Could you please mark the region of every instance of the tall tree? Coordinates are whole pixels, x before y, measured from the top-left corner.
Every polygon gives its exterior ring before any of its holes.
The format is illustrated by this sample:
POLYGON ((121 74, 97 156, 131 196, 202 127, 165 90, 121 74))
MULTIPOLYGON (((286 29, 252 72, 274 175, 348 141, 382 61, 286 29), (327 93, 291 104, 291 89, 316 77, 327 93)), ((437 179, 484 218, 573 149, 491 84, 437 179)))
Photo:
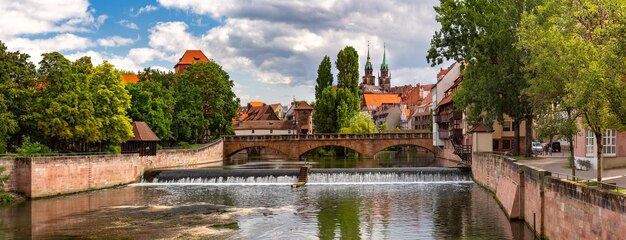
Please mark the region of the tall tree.
POLYGON ((347 46, 337 54, 337 59, 335 63, 338 73, 337 80, 338 78, 338 88, 346 88, 358 95, 359 88, 358 84, 359 78, 359 72, 358 53, 352 46, 347 46))
POLYGON ((214 136, 218 136, 222 134, 232 134, 232 119, 237 116, 236 113, 239 106, 239 100, 231 89, 234 85, 227 72, 223 70, 221 66, 211 61, 196 63, 187 68, 185 72, 181 74, 179 79, 176 93, 179 93, 178 88, 184 91, 189 96, 181 96, 176 98, 178 109, 175 114, 178 116, 188 117, 190 121, 195 121, 192 119, 202 119, 198 122, 184 122, 186 129, 181 128, 179 132, 191 140, 199 141, 208 136, 209 133, 214 136))
POLYGON ((332 86, 327 86, 322 92, 320 98, 316 99, 315 109, 316 109, 313 120, 315 125, 315 131, 318 133, 334 133, 338 130, 336 122, 337 120, 337 110, 336 106, 337 100, 337 94, 332 86))
POLYGON ((108 145, 118 146, 120 143, 124 142, 133 136, 133 132, 131 123, 131 119, 127 115, 127 111, 130 107, 130 96, 125 88, 118 71, 114 69, 112 65, 105 61, 104 63, 94 68, 88 78, 91 83, 91 89, 93 96, 94 117, 96 118, 100 131, 101 137, 98 142, 104 143, 108 145))
POLYGON ((331 86, 332 88, 333 80, 333 76, 331 72, 331 64, 330 59, 328 56, 324 56, 324 57, 319 66, 317 71, 318 75, 316 80, 316 84, 315 91, 316 102, 320 99, 322 92, 326 87, 331 86))
POLYGON ((64 151, 68 150, 70 144, 76 141, 97 142, 102 138, 98 125, 94 117, 94 110, 92 102, 92 90, 87 78, 89 67, 85 67, 85 61, 74 64, 57 52, 43 54, 39 69, 42 88, 40 95, 37 99, 37 110, 33 113, 37 123, 37 127, 39 131, 43 136, 43 140, 53 147, 53 149, 64 151))
POLYGON ((579 114, 587 130, 593 132, 596 144, 597 166, 597 178, 599 182, 602 178, 603 158, 603 137, 607 129, 626 130, 626 98, 622 92, 626 85, 626 42, 623 37, 626 32, 626 2, 619 0, 602 0, 598 1, 586 0, 545 0, 537 11, 526 14, 522 22, 520 34, 523 47, 530 52, 528 71, 532 73, 533 81, 542 84, 555 84, 559 89, 551 91, 558 104, 569 107, 579 114), (546 65, 554 68, 546 68, 541 65, 546 65))
POLYGON ((28 111, 32 106, 32 96, 34 91, 35 67, 29 60, 29 55, 18 52, 10 52, 4 44, 0 41, 0 124, 0 153, 4 153, 8 150, 10 137, 15 135, 19 136, 19 131, 24 130, 21 120, 28 120, 28 111))
POLYGON ((350 122, 350 119, 354 116, 359 113, 359 96, 347 88, 339 88, 337 91, 336 114, 336 126, 337 130, 338 130, 344 127, 347 127, 350 122))
POLYGON ((168 88, 169 83, 174 81, 174 74, 168 74, 149 68, 140 73, 139 81, 135 84, 126 84, 126 88, 131 96, 131 107, 128 112, 128 116, 135 121, 145 121, 160 139, 162 143, 170 143, 174 141, 171 130, 173 118, 174 106, 173 90, 168 88))
POLYGON ((463 80, 454 98, 458 108, 466 110, 470 124, 490 123, 496 120, 502 123, 506 114, 513 119, 513 128, 515 132, 514 154, 519 154, 520 124, 522 120, 526 120, 526 155, 531 156, 531 128, 533 116, 532 107, 522 92, 527 86, 520 64, 524 56, 522 50, 515 48, 518 41, 516 32, 524 9, 532 9, 535 5, 534 0, 469 0, 465 1, 445 0, 440 0, 440 6, 434 8, 438 15, 436 19, 441 25, 441 29, 435 33, 431 41, 431 47, 428 52, 427 60, 434 66, 450 59, 465 63, 463 80))

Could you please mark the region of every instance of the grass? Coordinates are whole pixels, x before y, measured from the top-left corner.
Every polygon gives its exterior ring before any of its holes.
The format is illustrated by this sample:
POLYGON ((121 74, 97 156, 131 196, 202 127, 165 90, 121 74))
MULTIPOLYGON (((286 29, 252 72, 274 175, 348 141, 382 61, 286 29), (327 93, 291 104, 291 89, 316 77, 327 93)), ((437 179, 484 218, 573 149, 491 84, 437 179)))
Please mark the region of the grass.
POLYGON ((513 156, 513 158, 516 160, 538 160, 541 158, 535 157, 528 157, 521 155, 517 156, 513 156))
POLYGON ((626 189, 612 189, 611 191, 622 194, 626 194, 626 189))
POLYGON ((598 183, 594 181, 580 180, 578 180, 575 182, 586 185, 587 186, 594 187, 598 186, 598 183))

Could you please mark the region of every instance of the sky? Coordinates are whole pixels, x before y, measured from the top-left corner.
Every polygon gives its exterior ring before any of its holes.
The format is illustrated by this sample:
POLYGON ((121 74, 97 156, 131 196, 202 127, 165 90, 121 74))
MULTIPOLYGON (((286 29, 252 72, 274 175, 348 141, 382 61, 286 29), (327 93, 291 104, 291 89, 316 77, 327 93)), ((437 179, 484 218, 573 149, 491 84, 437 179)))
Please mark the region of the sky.
POLYGON ((443 66, 430 67, 425 58, 433 33, 441 27, 435 20, 434 7, 438 0, 316 0, 291 0, 287 1, 267 0, 158 0, 154 1, 140 0, 54 0, 0 0, 0 39, 10 50, 28 53, 34 63, 40 62, 42 53, 58 51, 71 60, 90 55, 95 65, 107 61, 122 70, 137 71, 150 67, 173 72, 173 67, 186 49, 199 49, 228 72, 235 83, 234 90, 244 106, 249 101, 288 104, 292 99, 313 101, 318 66, 325 54, 331 58, 336 83, 336 71, 334 64, 338 51, 347 46, 352 46, 358 51, 361 76, 366 60, 368 43, 375 74, 378 74, 385 45, 393 86, 435 83, 436 72, 443 66))

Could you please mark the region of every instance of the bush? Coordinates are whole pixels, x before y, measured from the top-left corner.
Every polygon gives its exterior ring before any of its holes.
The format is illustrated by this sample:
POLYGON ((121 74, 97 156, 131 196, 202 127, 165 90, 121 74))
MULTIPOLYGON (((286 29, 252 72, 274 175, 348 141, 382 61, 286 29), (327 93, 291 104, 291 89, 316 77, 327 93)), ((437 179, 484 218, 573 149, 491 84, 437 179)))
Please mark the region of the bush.
POLYGON ((38 155, 43 154, 52 153, 52 150, 47 146, 38 142, 32 142, 30 141, 30 137, 27 136, 23 138, 22 145, 18 148, 16 149, 17 151, 18 156, 25 156, 38 155))
POLYGON ((121 146, 117 145, 110 145, 106 147, 105 150, 106 153, 116 154, 120 154, 121 152, 121 146))
POLYGON ((589 160, 579 159, 577 161, 578 165, 580 165, 580 166, 585 168, 585 170, 587 170, 591 169, 592 165, 591 167, 591 162, 589 160))
POLYGON ((3 166, 0 166, 0 204, 5 205, 6 205, 12 202, 12 197, 6 192, 4 190, 5 183, 9 180, 9 176, 2 175, 2 173, 7 169, 3 166))

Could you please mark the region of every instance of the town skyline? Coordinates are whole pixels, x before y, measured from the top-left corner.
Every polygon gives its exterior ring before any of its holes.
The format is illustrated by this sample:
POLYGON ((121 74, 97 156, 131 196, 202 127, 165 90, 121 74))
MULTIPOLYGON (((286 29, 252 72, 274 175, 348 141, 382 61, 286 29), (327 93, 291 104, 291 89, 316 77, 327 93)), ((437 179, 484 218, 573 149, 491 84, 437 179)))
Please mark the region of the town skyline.
POLYGON ((73 60, 83 56, 90 56, 95 65, 107 60, 120 70, 136 71, 151 67, 166 71, 171 71, 181 55, 188 49, 198 49, 224 67, 236 84, 234 90, 243 104, 252 101, 288 104, 294 97, 299 100, 313 101, 317 66, 324 55, 328 55, 333 63, 333 75, 337 73, 334 64, 337 52, 346 45, 353 46, 358 51, 360 76, 364 67, 369 43, 369 50, 376 75, 382 59, 384 45, 386 45, 387 57, 393 77, 392 86, 434 83, 440 67, 447 67, 446 63, 431 68, 425 59, 431 36, 438 27, 433 8, 438 1, 396 1, 385 4, 373 1, 322 2, 316 5, 308 2, 268 3, 257 2, 246 6, 238 1, 211 7, 210 2, 182 1, 143 1, 114 4, 96 1, 69 0, 63 3, 38 3, 2 4, 0 12, 5 12, 0 28, 0 39, 13 51, 17 50, 29 54, 34 63, 40 62, 42 53, 58 51, 73 60), (24 22, 23 27, 15 28, 11 22, 24 22), (50 16, 41 12, 56 13, 50 16))

